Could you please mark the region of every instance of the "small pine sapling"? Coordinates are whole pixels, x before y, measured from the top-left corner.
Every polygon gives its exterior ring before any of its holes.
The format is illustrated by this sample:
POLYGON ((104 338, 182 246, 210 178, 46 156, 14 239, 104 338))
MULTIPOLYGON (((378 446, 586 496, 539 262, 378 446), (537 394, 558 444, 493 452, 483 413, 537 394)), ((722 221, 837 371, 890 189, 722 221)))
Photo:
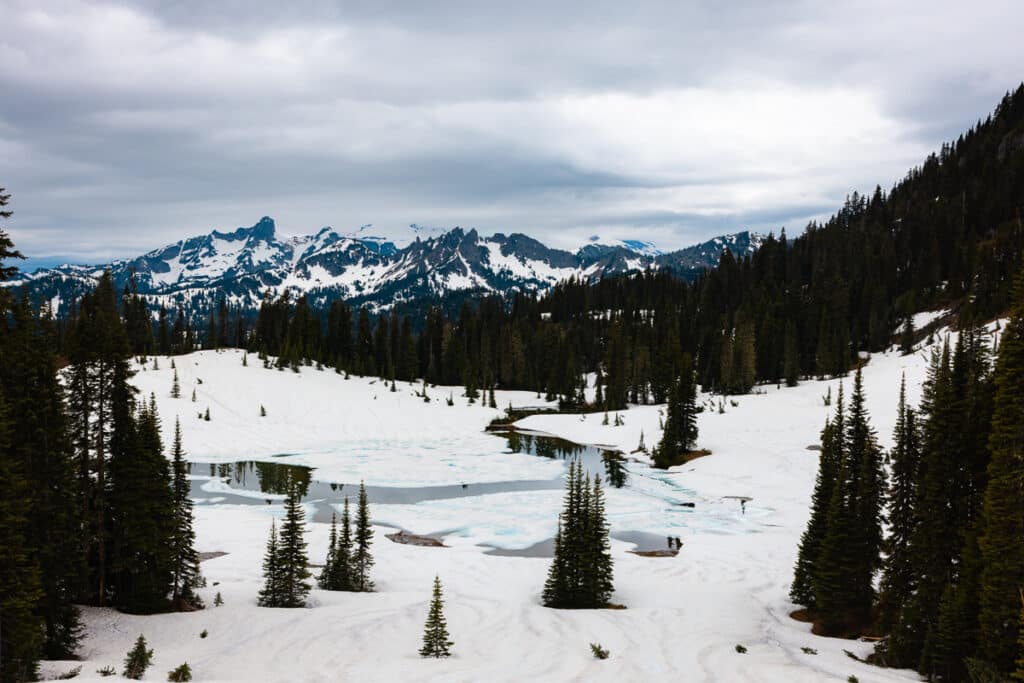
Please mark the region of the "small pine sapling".
POLYGON ((122 675, 126 678, 136 680, 140 680, 143 676, 146 670, 150 666, 153 655, 153 650, 145 648, 147 644, 143 635, 140 635, 131 651, 127 654, 122 675))
POLYGON ((207 407, 203 416, 204 421, 208 421, 207 422, 211 421, 210 412, 209 407, 207 407))
POLYGON ((116 675, 116 671, 113 667, 109 665, 97 670, 97 673, 102 677, 107 677, 116 675))
POLYGON ((169 672, 167 680, 170 682, 187 682, 192 680, 192 673, 189 664, 186 662, 169 672))
POLYGON ((194 404, 197 401, 196 392, 195 388, 194 387, 191 396, 191 400, 194 404))
POLYGON ((420 656, 426 658, 436 658, 447 657, 451 655, 450 648, 454 643, 450 641, 445 618, 443 612, 443 600, 442 587, 439 577, 435 576, 431 602, 423 636, 423 645, 419 652, 420 656))
POLYGON ((590 643, 590 648, 593 655, 596 659, 603 660, 607 659, 611 653, 607 649, 603 648, 600 644, 596 643, 590 643))
POLYGON ((213 603, 215 607, 223 606, 224 602, 221 593, 218 591, 215 596, 215 598, 213 603))
POLYGON ((267 414, 265 407, 261 404, 259 413, 261 417, 265 417, 267 414))

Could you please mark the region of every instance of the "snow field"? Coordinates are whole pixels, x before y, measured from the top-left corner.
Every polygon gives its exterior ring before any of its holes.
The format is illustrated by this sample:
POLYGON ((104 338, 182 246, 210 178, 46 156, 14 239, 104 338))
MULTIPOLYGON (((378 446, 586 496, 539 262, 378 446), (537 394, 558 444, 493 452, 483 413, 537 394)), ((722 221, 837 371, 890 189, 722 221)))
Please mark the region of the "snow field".
MULTIPOLYGON (((626 610, 562 611, 542 608, 539 597, 550 560, 486 555, 480 540, 527 542, 549 536, 561 501, 561 491, 517 492, 408 505, 371 505, 373 521, 399 525, 416 532, 460 518, 466 530, 445 539, 449 549, 398 545, 383 538, 390 528, 375 525, 375 594, 312 592, 309 609, 289 610, 256 607, 261 563, 271 516, 281 514, 280 505, 233 505, 208 502, 195 507, 198 550, 229 553, 204 563, 206 611, 140 617, 87 607, 81 680, 100 680, 95 670, 108 664, 117 668, 140 632, 156 651, 148 680, 162 680, 170 669, 188 660, 196 680, 539 681, 585 680, 842 681, 852 674, 862 681, 917 680, 912 672, 879 669, 852 660, 843 650, 864 656, 871 644, 812 636, 808 626, 789 619, 788 587, 816 471, 818 433, 832 410, 821 401, 830 385, 835 400, 839 381, 805 382, 795 388, 758 387, 764 394, 736 397, 740 406, 701 413, 699 446, 714 453, 664 473, 630 462, 630 488, 607 491, 610 518, 643 517, 637 528, 659 532, 650 500, 663 506, 671 492, 697 505, 684 515, 714 522, 682 526, 683 549, 676 558, 643 558, 628 553, 629 544, 612 540, 617 591, 612 599, 626 610), (427 661, 416 656, 434 574, 444 582, 447 620, 455 644, 451 660, 427 661), (597 641, 612 652, 607 661, 593 659, 588 643, 597 641), (750 496, 745 516, 732 496, 750 496), (221 591, 226 605, 212 608, 215 592, 221 591), (734 652, 736 643, 748 647, 747 655, 734 652)), ((185 448, 193 461, 222 462, 296 453, 286 461, 322 468, 316 473, 383 486, 554 478, 565 462, 518 454, 498 454, 481 430, 499 411, 465 404, 458 388, 431 388, 429 405, 411 394, 421 387, 400 384, 395 394, 382 383, 304 367, 299 374, 264 369, 254 354, 242 368, 240 352, 224 350, 176 358, 183 398, 170 399, 170 358, 159 358, 160 371, 140 371, 134 381, 145 395, 154 391, 169 444, 175 414, 181 414, 185 448), (195 419, 209 404, 212 422, 195 419), (457 396, 454 408, 443 403, 450 390, 457 396), (194 385, 198 402, 188 400, 194 385)), ((659 440, 658 407, 642 406, 623 411, 624 427, 601 426, 602 415, 533 415, 518 425, 584 443, 609 444, 627 452, 636 448, 642 428, 648 447, 659 440)), ((869 409, 882 445, 890 444, 900 375, 906 373, 910 401, 917 402, 927 363, 924 351, 905 358, 895 353, 874 355, 863 372, 869 409)), ((308 538, 311 561, 320 564, 326 551, 327 525, 310 524, 308 538)), ((539 404, 532 392, 498 392, 498 406, 539 404)), ((70 663, 46 663, 43 674, 54 676, 73 667, 70 663)))

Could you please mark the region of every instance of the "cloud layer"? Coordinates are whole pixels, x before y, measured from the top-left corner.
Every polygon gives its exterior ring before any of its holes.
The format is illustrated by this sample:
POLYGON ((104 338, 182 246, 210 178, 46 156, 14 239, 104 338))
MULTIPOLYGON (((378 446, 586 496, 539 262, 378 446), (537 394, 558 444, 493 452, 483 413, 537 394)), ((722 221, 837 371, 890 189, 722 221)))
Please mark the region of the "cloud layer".
POLYGON ((558 246, 573 247, 592 234, 649 239, 670 248, 742 228, 800 230, 808 219, 831 212, 850 190, 888 186, 929 151, 985 115, 1022 76, 1024 11, 1017 1, 847 2, 488 3, 466 2, 111 2, 0 0, 0 184, 14 194, 15 219, 8 226, 21 248, 32 256, 95 260, 134 253, 189 234, 250 224, 265 213, 275 216, 283 233, 306 233, 328 224, 344 232, 372 222, 377 233, 407 238, 409 223, 527 232, 558 246))

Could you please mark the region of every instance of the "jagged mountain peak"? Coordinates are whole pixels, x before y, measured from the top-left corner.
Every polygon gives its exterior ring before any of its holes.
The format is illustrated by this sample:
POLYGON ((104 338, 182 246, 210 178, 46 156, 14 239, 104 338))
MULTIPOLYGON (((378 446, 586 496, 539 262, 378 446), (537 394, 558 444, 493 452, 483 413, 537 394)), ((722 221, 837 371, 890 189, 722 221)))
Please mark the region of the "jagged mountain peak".
POLYGON ((540 291, 570 277, 586 279, 653 268, 668 269, 686 278, 717 264, 722 249, 728 248, 739 256, 760 246, 760 236, 745 232, 719 237, 686 249, 663 254, 649 243, 634 240, 592 241, 574 253, 549 247, 524 233, 481 235, 476 228, 455 227, 443 232, 425 230, 402 249, 388 239, 371 235, 372 223, 344 235, 328 225, 311 234, 292 237, 278 236, 273 218, 263 217, 253 226, 187 238, 134 258, 91 267, 69 265, 41 270, 12 281, 27 287, 36 299, 50 301, 58 315, 65 313, 68 304, 93 285, 95 278, 105 269, 110 269, 119 287, 133 277, 139 292, 164 305, 201 307, 224 296, 235 306, 256 307, 267 292, 304 294, 320 305, 339 298, 381 309, 402 302, 474 291, 507 294, 517 291, 540 291))

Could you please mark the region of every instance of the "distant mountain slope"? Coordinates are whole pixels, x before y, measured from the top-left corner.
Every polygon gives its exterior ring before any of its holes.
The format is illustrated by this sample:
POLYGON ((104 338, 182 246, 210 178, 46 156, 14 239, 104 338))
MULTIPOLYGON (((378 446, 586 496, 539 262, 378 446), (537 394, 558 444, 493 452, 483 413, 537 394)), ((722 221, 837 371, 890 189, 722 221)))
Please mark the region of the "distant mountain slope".
POLYGON ((123 287, 133 278, 139 292, 171 307, 182 306, 197 311, 224 295, 232 305, 254 309, 267 291, 308 295, 313 304, 342 299, 384 310, 394 304, 460 293, 538 291, 571 277, 593 280, 602 276, 658 268, 691 278, 704 269, 715 267, 724 247, 739 256, 756 251, 763 238, 748 231, 721 237, 671 253, 661 253, 648 243, 627 240, 609 244, 589 243, 574 253, 549 247, 523 234, 480 236, 476 230, 453 229, 425 239, 418 238, 403 249, 381 238, 344 236, 327 227, 308 237, 279 238, 272 218, 265 217, 251 227, 187 238, 132 259, 91 266, 71 265, 42 269, 14 280, 9 284, 26 288, 35 301, 49 301, 57 316, 66 315, 69 304, 90 288, 105 269, 111 270, 118 288, 123 287))

